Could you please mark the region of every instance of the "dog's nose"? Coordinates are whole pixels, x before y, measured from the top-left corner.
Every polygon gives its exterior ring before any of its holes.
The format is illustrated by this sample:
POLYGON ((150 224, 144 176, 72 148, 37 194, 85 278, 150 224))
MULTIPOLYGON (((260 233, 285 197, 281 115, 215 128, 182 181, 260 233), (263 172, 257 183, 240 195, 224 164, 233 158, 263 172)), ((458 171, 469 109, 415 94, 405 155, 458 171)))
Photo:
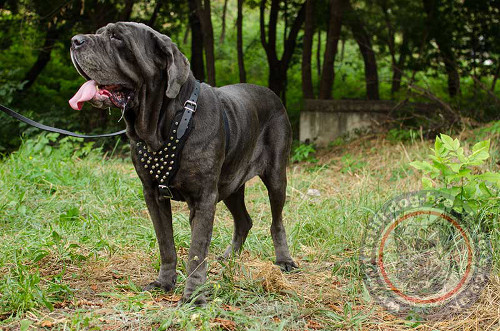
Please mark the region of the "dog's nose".
POLYGON ((71 39, 72 44, 75 49, 81 46, 86 42, 86 38, 85 36, 80 34, 75 36, 71 39))

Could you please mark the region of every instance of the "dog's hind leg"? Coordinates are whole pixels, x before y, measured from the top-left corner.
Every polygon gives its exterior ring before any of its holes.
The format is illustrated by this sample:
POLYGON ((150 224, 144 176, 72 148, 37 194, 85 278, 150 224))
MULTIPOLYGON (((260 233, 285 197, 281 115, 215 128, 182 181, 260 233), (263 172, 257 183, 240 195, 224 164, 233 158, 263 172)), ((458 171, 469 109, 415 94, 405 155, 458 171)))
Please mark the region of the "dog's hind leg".
POLYGON ((245 206, 244 197, 245 185, 240 188, 223 201, 231 213, 234 219, 234 232, 232 242, 227 248, 223 256, 226 259, 230 257, 233 253, 238 254, 241 250, 243 244, 252 226, 252 221, 249 215, 245 206))
POLYGON ((285 229, 283 224, 282 213, 286 198, 286 187, 287 183, 286 172, 286 168, 290 147, 290 136, 287 132, 279 127, 273 131, 272 139, 274 143, 267 145, 274 149, 268 151, 268 162, 266 168, 260 177, 267 188, 271 206, 272 218, 271 233, 275 250, 276 259, 276 263, 283 271, 289 271, 298 267, 291 257, 287 243, 285 229))

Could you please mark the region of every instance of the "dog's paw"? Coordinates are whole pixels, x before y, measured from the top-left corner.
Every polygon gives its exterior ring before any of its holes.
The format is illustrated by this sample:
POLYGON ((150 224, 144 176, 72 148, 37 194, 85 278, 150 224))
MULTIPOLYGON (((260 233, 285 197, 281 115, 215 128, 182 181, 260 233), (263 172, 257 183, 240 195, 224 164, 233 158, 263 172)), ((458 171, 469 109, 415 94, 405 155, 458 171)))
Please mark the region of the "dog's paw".
POLYGON ((298 265, 292 260, 288 260, 286 261, 276 261, 276 263, 274 264, 278 265, 283 272, 290 272, 293 270, 298 268, 298 265))
POLYGON ((198 307, 205 307, 207 303, 206 299, 204 294, 200 294, 196 296, 191 295, 184 293, 184 294, 179 302, 179 305, 187 304, 190 303, 198 307))
POLYGON ((168 292, 174 289, 175 285, 175 283, 166 283, 168 282, 163 283, 159 281, 154 281, 143 287, 143 291, 150 291, 156 289, 160 289, 166 292, 168 292))

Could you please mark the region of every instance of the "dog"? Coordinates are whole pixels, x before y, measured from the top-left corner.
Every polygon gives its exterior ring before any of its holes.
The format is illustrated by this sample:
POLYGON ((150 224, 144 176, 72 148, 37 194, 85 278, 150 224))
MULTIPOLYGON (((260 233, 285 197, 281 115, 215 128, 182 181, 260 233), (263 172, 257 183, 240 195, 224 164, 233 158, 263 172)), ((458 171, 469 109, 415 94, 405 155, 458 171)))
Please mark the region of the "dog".
MULTIPOLYGON (((244 200, 245 182, 258 175, 267 188, 272 212, 271 234, 275 250, 276 262, 285 272, 298 267, 289 253, 282 217, 282 211, 285 203, 287 179, 286 172, 291 143, 291 127, 286 110, 279 97, 266 87, 249 84, 235 84, 218 88, 202 83, 200 88, 196 111, 192 115, 190 124, 191 130, 180 153, 179 169, 169 185, 176 198, 186 202, 190 211, 191 240, 187 268, 187 278, 182 299, 200 305, 206 304, 205 295, 196 290, 206 281, 207 258, 217 203, 222 200, 234 217, 234 232, 231 244, 225 251, 224 258, 239 253, 252 225, 252 221, 246 209, 244 200)), ((169 129, 176 113, 184 107, 196 84, 189 62, 170 38, 143 24, 128 22, 109 23, 94 34, 76 35, 71 40, 71 59, 76 69, 87 81, 70 101, 72 108, 79 109, 86 100, 94 106, 102 108, 114 106, 122 109, 128 137, 131 143, 132 161, 143 186, 144 198, 153 223, 160 251, 161 264, 158 278, 146 286, 145 290, 159 288, 168 291, 173 289, 177 280, 176 266, 177 260, 172 225, 171 201, 160 193, 158 182, 141 163, 138 147, 142 142, 149 151, 159 151, 169 139, 169 129)))

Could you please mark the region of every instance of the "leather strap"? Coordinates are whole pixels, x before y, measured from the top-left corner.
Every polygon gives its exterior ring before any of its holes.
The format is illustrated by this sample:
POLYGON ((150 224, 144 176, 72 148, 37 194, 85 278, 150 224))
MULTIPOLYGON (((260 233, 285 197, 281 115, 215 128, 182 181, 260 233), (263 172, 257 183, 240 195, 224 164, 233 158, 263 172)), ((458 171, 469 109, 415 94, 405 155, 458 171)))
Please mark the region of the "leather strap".
POLYGON ((120 135, 126 133, 126 130, 122 130, 117 132, 95 135, 89 135, 81 134, 49 126, 40 123, 32 120, 24 116, 5 106, 0 105, 0 110, 10 116, 16 119, 34 127, 47 131, 61 134, 81 138, 92 138, 111 137, 120 135))
POLYGON ((159 150, 154 151, 149 148, 145 142, 139 140, 136 144, 137 148, 137 158, 145 169, 151 176, 153 180, 157 182, 160 195, 164 198, 176 200, 181 200, 182 198, 175 190, 170 189, 170 183, 179 169, 180 165, 180 158, 183 146, 188 137, 190 132, 195 126, 191 123, 191 119, 197 107, 197 101, 200 90, 200 82, 196 80, 190 99, 185 102, 183 108, 176 113, 171 123, 166 142, 163 145, 159 150))

